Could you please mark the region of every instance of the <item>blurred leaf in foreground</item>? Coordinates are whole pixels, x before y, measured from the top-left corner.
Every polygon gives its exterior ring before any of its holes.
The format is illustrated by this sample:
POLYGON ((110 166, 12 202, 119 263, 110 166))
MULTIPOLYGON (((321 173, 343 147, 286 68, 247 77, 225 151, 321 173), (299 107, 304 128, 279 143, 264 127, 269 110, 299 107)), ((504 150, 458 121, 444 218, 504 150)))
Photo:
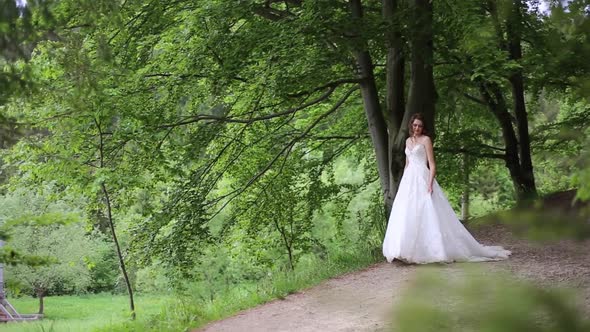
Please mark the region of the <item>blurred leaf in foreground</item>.
POLYGON ((427 267, 408 290, 395 309, 392 330, 405 332, 448 331, 475 331, 498 332, 543 331, 562 332, 590 331, 590 321, 585 318, 572 291, 563 289, 551 289, 512 279, 499 273, 491 273, 487 270, 469 269, 462 270, 456 269, 443 270, 439 268, 435 270, 427 267))

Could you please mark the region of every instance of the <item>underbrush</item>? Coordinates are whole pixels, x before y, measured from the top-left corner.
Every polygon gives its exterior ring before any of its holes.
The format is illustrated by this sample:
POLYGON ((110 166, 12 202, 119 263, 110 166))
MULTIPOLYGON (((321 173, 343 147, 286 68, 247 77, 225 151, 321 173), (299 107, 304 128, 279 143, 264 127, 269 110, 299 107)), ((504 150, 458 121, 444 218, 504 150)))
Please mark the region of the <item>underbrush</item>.
MULTIPOLYGON (((189 281, 183 291, 162 295, 148 294, 136 296, 137 320, 133 321, 129 320, 128 299, 125 295, 100 294, 94 295, 46 297, 45 302, 45 319, 36 322, 12 323, 0 326, 0 330, 8 332, 41 331, 46 332, 51 331, 68 332, 91 331, 184 331, 203 326, 212 321, 222 319, 243 310, 277 299, 282 299, 301 290, 318 284, 327 279, 366 267, 378 261, 381 257, 376 257, 368 250, 356 252, 344 252, 321 259, 311 255, 302 258, 294 271, 284 270, 269 271, 268 276, 257 282, 245 282, 217 291, 214 300, 205 299, 200 295, 204 292, 198 288, 203 286, 189 281)), ((38 308, 38 300, 33 298, 9 299, 20 313, 34 313, 38 308)))
POLYGON ((138 321, 132 322, 128 321, 103 327, 97 331, 182 331, 203 326, 210 322, 228 317, 242 310, 277 299, 282 299, 289 295, 301 290, 318 284, 327 279, 366 267, 378 261, 381 257, 375 257, 368 250, 356 253, 350 252, 331 256, 321 260, 313 255, 301 260, 294 271, 275 271, 257 283, 241 283, 218 293, 214 300, 204 300, 199 294, 200 290, 189 287, 175 296, 164 305, 160 313, 147 319, 140 317, 138 321))

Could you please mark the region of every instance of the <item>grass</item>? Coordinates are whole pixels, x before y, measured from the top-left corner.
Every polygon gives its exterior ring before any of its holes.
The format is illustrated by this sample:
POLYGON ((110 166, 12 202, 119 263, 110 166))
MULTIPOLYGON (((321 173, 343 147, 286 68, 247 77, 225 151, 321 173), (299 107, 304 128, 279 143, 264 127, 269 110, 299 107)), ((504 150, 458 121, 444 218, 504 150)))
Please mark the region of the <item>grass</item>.
MULTIPOLYGON (((0 332, 44 331, 68 332, 89 331, 184 331, 203 326, 212 321, 228 317, 242 310, 277 299, 281 299, 300 290, 316 285, 327 279, 366 267, 377 260, 366 251, 356 253, 345 253, 323 260, 311 256, 300 262, 295 271, 280 271, 257 283, 243 283, 223 290, 211 301, 206 301, 195 295, 201 293, 196 289, 189 289, 182 294, 161 296, 153 295, 137 296, 136 303, 138 320, 129 321, 128 300, 126 296, 105 294, 96 295, 47 297, 45 301, 45 318, 41 321, 0 325, 0 332)), ((38 300, 31 298, 9 299, 20 313, 35 313, 38 309, 38 300)))
POLYGON ((277 299, 283 299, 287 296, 301 290, 318 284, 327 279, 366 267, 376 261, 371 255, 365 252, 357 254, 342 254, 329 260, 321 260, 313 258, 300 264, 295 271, 287 273, 278 273, 255 285, 244 285, 229 290, 213 301, 203 303, 199 309, 201 315, 192 327, 200 327, 212 321, 228 317, 242 310, 277 299))
POLYGON ((104 331, 184 331, 203 326, 210 322, 231 316, 242 310, 250 308, 277 299, 281 299, 298 291, 318 284, 326 279, 363 268, 375 262, 375 258, 366 252, 344 254, 325 260, 320 260, 312 257, 306 261, 300 262, 295 271, 276 273, 268 278, 257 283, 243 284, 237 285, 219 293, 212 301, 206 301, 190 295, 197 294, 198 290, 191 291, 190 289, 182 296, 178 297, 150 321, 136 324, 125 323, 108 326, 104 331))
MULTIPOLYGON (((89 331, 109 325, 121 323, 128 320, 129 314, 128 299, 125 295, 95 294, 79 296, 64 296, 46 297, 45 302, 45 317, 42 321, 10 323, 0 326, 0 331, 5 332, 38 331, 74 332, 83 331, 89 331)), ((136 296, 137 315, 140 321, 144 321, 160 312, 163 305, 170 298, 152 295, 136 296)), ((38 309, 38 300, 33 298, 8 299, 19 313, 36 313, 38 309)))

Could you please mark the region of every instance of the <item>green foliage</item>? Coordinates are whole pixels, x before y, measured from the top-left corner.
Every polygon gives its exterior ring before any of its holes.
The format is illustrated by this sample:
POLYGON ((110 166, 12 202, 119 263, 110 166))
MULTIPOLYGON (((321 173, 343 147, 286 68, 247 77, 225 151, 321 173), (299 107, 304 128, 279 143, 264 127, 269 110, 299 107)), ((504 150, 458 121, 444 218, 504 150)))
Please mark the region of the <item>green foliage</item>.
MULTIPOLYGON (((84 234, 87 230, 77 223, 55 224, 73 212, 103 233, 110 231, 104 199, 108 191, 127 264, 138 289, 145 292, 177 287, 194 297, 173 307, 179 312, 166 312, 151 325, 173 329, 218 316, 231 297, 238 299, 228 312, 294 291, 308 280, 320 280, 310 272, 323 264, 335 264, 334 272, 362 264, 336 258, 364 254, 368 261, 379 251, 386 221, 370 139, 352 52, 365 42, 374 58, 377 90, 385 92, 386 30, 400 27, 405 39, 411 40, 411 25, 404 7, 396 14, 393 24, 383 22, 379 1, 364 1, 365 15, 360 21, 351 19, 348 6, 338 1, 304 1, 297 6, 262 1, 134 2, 64 0, 35 2, 29 9, 37 15, 38 33, 51 26, 51 31, 34 49, 28 62, 11 61, 9 86, 0 93, 0 148, 11 147, 2 154, 2 177, 12 175, 9 188, 42 188, 51 181, 51 201, 73 196, 77 202, 46 209, 35 204, 36 214, 5 217, 20 222, 13 240, 44 228, 51 236, 73 236, 72 253, 94 248, 93 258, 82 259, 87 270, 76 267, 85 284, 67 287, 95 291, 112 291, 117 269, 116 258, 99 233, 84 234), (23 95, 16 94, 16 84, 24 84, 23 95)), ((524 71, 537 180, 542 193, 568 188, 573 171, 582 197, 589 197, 587 168, 574 160, 585 142, 590 111, 582 99, 588 79, 588 20, 577 0, 569 12, 556 7, 550 18, 530 10, 521 23, 524 53, 521 61, 509 60, 503 34, 511 20, 506 2, 435 2, 435 71, 438 95, 436 125, 437 178, 455 204, 465 188, 472 190, 472 214, 481 215, 514 205, 512 182, 503 162, 504 147, 497 120, 479 96, 481 83, 497 86, 510 104, 509 76, 524 71), (491 16, 486 5, 499 3, 498 17, 491 16), (468 153, 472 162, 464 169, 460 161, 468 153), (463 184, 464 172, 470 172, 470 180, 463 184)), ((30 24, 16 16, 13 1, 9 18, 0 23, 30 24)), ((25 200, 5 211, 25 211, 25 200)), ((143 322, 121 326, 139 330, 143 322)), ((54 243, 44 249, 48 254, 60 246, 54 243)))
MULTIPOLYGON (((113 199, 115 220, 121 220, 132 258, 147 267, 153 260, 188 272, 213 243, 238 241, 261 266, 274 261, 294 267, 299 256, 312 251, 325 255, 328 235, 314 233, 316 215, 334 217, 339 244, 359 241, 355 236, 374 237, 384 222, 373 222, 379 214, 375 204, 369 213, 368 204, 351 216, 347 205, 374 183, 374 155, 366 135, 367 125, 358 93, 354 89, 356 70, 351 63, 359 38, 347 38, 348 30, 356 25, 346 7, 336 2, 308 3, 283 9, 289 19, 271 20, 264 6, 254 3, 202 2, 187 7, 181 3, 129 3, 60 1, 52 7, 60 38, 39 43, 31 60, 31 78, 37 86, 33 97, 8 106, 8 114, 30 124, 33 133, 20 141, 5 159, 19 172, 19 185, 34 185, 49 178, 85 197, 94 222, 104 231, 101 185, 105 183, 113 199), (363 166, 363 181, 353 185, 335 181, 334 163, 342 156, 363 166), (353 231, 347 230, 343 220, 361 220, 353 231)), ((438 94, 437 149, 440 182, 455 203, 463 190, 457 149, 463 149, 475 157, 468 171, 474 173, 468 187, 474 190, 478 214, 512 205, 511 186, 505 170, 483 158, 502 153, 502 140, 493 114, 477 101, 479 82, 493 83, 505 90, 509 76, 522 68, 536 85, 532 99, 545 88, 541 83, 553 66, 534 67, 535 58, 554 52, 548 42, 566 20, 545 20, 534 12, 527 13, 524 35, 532 42, 521 62, 508 61, 506 50, 500 46, 496 23, 505 28, 510 17, 502 7, 495 22, 477 2, 437 3, 435 22, 438 49, 435 57, 438 94)), ((384 22, 378 12, 367 9, 360 32, 378 63, 385 57, 384 22)), ((554 120, 539 123, 538 145, 547 152, 559 138, 554 120)), ((562 127, 579 119, 575 113, 563 112, 562 127)), ((563 45, 574 47, 585 32, 581 29, 563 45)), ((378 89, 384 90, 383 71, 376 67, 378 89)), ((405 23, 402 10, 395 23, 405 23)), ((556 177, 557 169, 545 177, 556 177)))
POLYGON ((278 298, 282 298, 297 291, 314 285, 328 278, 364 267, 375 262, 375 257, 363 250, 353 255, 346 253, 336 254, 323 260, 310 255, 300 259, 299 267, 294 271, 274 271, 257 283, 243 282, 228 287, 216 288, 217 294, 212 300, 202 295, 212 291, 202 287, 208 287, 212 285, 200 282, 188 283, 181 293, 166 305, 159 314, 145 321, 106 325, 99 331, 176 331, 203 326, 209 322, 231 316, 237 312, 278 298))
POLYGON ((502 275, 471 269, 462 270, 459 275, 440 277, 441 270, 424 272, 407 292, 396 309, 393 317, 395 330, 406 331, 491 331, 504 332, 529 330, 544 331, 587 331, 590 327, 590 323, 579 311, 571 293, 563 290, 537 286, 520 281, 515 281, 502 275))
MULTIPOLYGON (((52 194, 53 186, 47 185, 43 188, 46 193, 36 193, 20 189, 0 197, 4 210, 0 212, 0 223, 9 236, 5 250, 10 250, 25 257, 33 257, 24 262, 37 264, 20 264, 6 268, 6 279, 9 290, 16 295, 34 295, 83 293, 89 290, 94 275, 105 259, 103 255, 109 245, 100 234, 90 234, 85 224, 81 222, 80 213, 75 210, 75 202, 66 200, 49 201, 48 197, 52 194)), ((113 280, 109 282, 112 289, 113 280)))
MULTIPOLYGON (((374 262, 375 257, 364 251, 353 255, 345 253, 336 254, 324 260, 320 260, 311 255, 301 258, 298 269, 293 272, 275 271, 257 283, 245 281, 225 287, 216 287, 213 291, 207 288, 211 285, 198 282, 187 282, 181 292, 171 295, 141 295, 137 296, 138 310, 138 319, 133 322, 127 321, 126 297, 102 294, 94 295, 47 297, 45 318, 39 322, 9 325, 2 329, 10 332, 38 330, 73 331, 85 330, 100 331, 179 331, 204 325, 208 322, 230 316, 236 312, 278 298, 282 298, 299 290, 315 285, 328 278, 362 268, 374 262), (203 295, 211 291, 217 292, 213 300, 203 295)), ((19 312, 26 313, 36 311, 37 300, 32 298, 10 299, 19 312)))
POLYGON ((29 255, 49 255, 52 259, 50 264, 34 267, 22 265, 13 266, 6 271, 7 286, 14 295, 22 294, 43 296, 47 294, 68 294, 85 292, 89 287, 91 282, 90 270, 94 262, 101 259, 95 252, 96 248, 102 246, 104 242, 88 237, 83 224, 78 223, 65 226, 61 225, 29 226, 15 226, 11 231, 11 240, 6 244, 29 255))

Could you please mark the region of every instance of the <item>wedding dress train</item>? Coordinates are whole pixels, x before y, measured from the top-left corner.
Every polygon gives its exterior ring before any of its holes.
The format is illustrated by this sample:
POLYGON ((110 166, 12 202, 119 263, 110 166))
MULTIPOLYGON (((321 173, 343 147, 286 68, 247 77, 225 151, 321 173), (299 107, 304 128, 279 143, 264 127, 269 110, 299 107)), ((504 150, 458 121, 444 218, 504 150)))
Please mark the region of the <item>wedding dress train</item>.
POLYGON ((406 262, 422 264, 436 262, 467 261, 471 262, 507 259, 511 252, 498 246, 484 246, 477 242, 459 221, 436 180, 434 181, 431 194, 427 191, 429 175, 425 145, 418 144, 410 150, 407 146, 405 152, 409 162, 405 170, 399 185, 399 189, 394 201, 383 244, 383 254, 389 263, 395 259, 406 262))

